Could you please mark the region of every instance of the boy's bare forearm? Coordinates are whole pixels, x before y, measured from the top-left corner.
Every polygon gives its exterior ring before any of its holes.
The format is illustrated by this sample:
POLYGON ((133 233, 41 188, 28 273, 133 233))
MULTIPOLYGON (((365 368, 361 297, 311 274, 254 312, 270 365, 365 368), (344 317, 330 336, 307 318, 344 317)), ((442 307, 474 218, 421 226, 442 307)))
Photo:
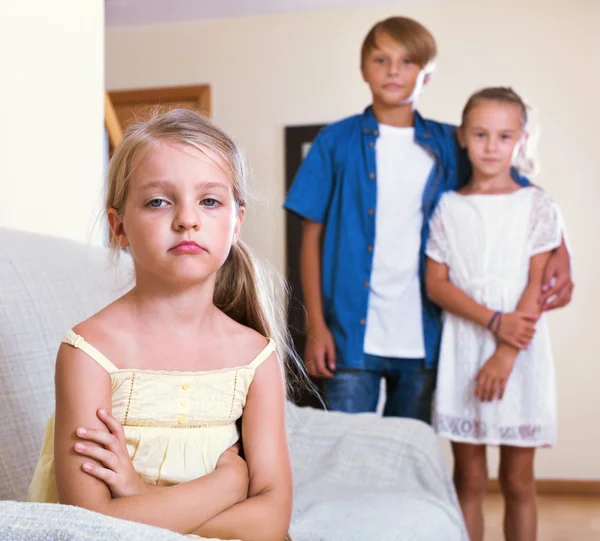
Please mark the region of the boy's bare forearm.
POLYGON ((303 227, 300 268, 302 292, 307 313, 306 320, 307 328, 311 328, 325 325, 323 306, 321 282, 321 248, 322 226, 313 222, 306 222, 303 227))

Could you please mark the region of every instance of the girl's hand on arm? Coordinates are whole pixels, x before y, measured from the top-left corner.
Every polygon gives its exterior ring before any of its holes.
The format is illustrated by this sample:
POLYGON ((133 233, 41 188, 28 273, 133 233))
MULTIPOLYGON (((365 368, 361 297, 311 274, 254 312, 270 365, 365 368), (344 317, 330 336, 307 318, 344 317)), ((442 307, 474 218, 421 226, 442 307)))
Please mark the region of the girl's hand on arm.
POLYGON ((534 312, 530 313, 515 311, 516 312, 506 313, 501 315, 500 323, 495 332, 499 339, 505 343, 521 350, 527 348, 535 333, 535 326, 540 316, 534 312))
MULTIPOLYGON (((101 408, 97 413, 99 418, 105 425, 108 431, 84 428, 77 430, 77 435, 86 443, 78 442, 75 446, 75 451, 79 454, 96 460, 100 465, 89 462, 84 463, 82 467, 85 472, 107 484, 113 498, 146 494, 153 490, 164 488, 159 486, 145 483, 135 471, 127 450, 123 427, 114 417, 101 408)), ((247 497, 248 485, 248 469, 246 463, 239 455, 239 444, 236 443, 222 454, 216 466, 222 471, 229 470, 234 477, 239 480, 234 483, 238 494, 237 502, 242 501, 247 497)))
MULTIPOLYGON (((484 402, 503 398, 506 385, 520 349, 525 349, 508 343, 500 343, 496 351, 480 370, 476 377, 476 383, 475 396, 484 402)), ((539 302, 539 293, 543 277, 544 270, 550 256, 549 252, 533 256, 530 260, 530 264, 528 284, 523 293, 517 306, 517 310, 529 313, 539 318, 542 308, 539 302)))
POLYGON ((82 427, 77 430, 77 435, 83 440, 75 444, 74 449, 80 455, 95 459, 96 463, 89 461, 84 463, 82 468, 85 472, 107 484, 113 498, 143 494, 151 490, 151 486, 143 482, 135 470, 128 453, 123 428, 121 424, 105 410, 101 408, 97 411, 97 415, 108 431, 82 427))
MULTIPOLYGON (((428 258, 426 269, 426 287, 429 298, 443 309, 457 316, 475 323, 483 327, 488 327, 494 315, 493 311, 487 307, 478 303, 466 293, 450 282, 448 266, 428 258)), ((496 331, 500 339, 509 344, 520 349, 526 348, 535 333, 535 324, 540 316, 534 312, 530 313, 519 311, 502 315, 501 325, 496 331)))
MULTIPOLYGON (((109 486, 103 479, 83 470, 83 463, 92 463, 98 468, 113 471, 100 461, 75 451, 75 445, 82 441, 75 431, 83 426, 97 439, 107 443, 113 450, 105 454, 95 450, 89 452, 109 462, 122 473, 128 471, 120 460, 116 467, 115 457, 123 455, 124 447, 114 444, 113 436, 104 421, 99 419, 96 412, 101 408, 111 412, 111 381, 107 372, 80 350, 62 344, 58 354, 56 366, 56 399, 54 463, 59 502, 85 508, 109 516, 165 528, 180 533, 187 533, 239 502, 248 487, 247 479, 240 473, 239 464, 233 468, 226 458, 225 463, 207 476, 174 486, 152 489, 151 485, 139 484, 127 473, 127 482, 120 483, 119 475, 106 476, 124 490, 133 492, 132 487, 137 486, 143 493, 112 498, 109 486)), ((98 448, 98 444, 88 439, 86 446, 98 448)))

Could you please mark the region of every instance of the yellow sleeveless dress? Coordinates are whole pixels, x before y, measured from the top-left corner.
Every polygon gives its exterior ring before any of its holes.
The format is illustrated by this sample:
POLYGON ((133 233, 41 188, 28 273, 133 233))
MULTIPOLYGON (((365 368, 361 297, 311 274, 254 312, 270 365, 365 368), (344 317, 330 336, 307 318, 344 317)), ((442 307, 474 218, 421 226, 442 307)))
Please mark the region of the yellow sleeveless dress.
MULTIPOLYGON (((213 471, 221 454, 240 439, 236 423, 241 417, 249 388, 256 370, 276 348, 271 339, 261 353, 248 365, 211 371, 193 372, 157 371, 133 369, 118 369, 100 352, 73 331, 69 329, 62 341, 82 350, 109 373, 112 384, 112 414, 123 426, 129 455, 135 469, 146 483, 168 486, 196 479, 213 471)), ((47 425, 40 456, 28 494, 28 501, 59 503, 54 473, 54 412, 47 425)))

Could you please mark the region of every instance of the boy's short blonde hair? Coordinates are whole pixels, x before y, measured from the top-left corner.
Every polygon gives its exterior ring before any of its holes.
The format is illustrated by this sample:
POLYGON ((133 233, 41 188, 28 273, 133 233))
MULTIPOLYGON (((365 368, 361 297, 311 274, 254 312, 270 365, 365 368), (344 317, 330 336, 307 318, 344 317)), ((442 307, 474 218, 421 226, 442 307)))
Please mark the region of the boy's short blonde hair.
POLYGON ((363 42, 361 50, 361 66, 364 65, 366 57, 374 49, 378 47, 377 40, 378 36, 385 34, 405 48, 412 59, 415 62, 430 73, 433 69, 435 60, 437 53, 437 48, 435 40, 432 34, 420 23, 415 20, 405 17, 396 16, 381 21, 375 24, 368 33, 363 42))

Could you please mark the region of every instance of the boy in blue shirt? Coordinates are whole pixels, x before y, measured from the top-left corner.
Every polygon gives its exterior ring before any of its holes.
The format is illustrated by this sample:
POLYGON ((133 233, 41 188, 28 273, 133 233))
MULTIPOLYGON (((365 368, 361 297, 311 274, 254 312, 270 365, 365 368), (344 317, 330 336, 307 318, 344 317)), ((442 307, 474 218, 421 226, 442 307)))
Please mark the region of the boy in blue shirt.
MULTIPOLYGON (((418 22, 404 17, 393 17, 377 23, 366 36, 361 50, 361 73, 372 92, 373 102, 364 112, 329 125, 318 134, 298 172, 285 202, 285 208, 304 218, 301 251, 301 282, 307 314, 307 343, 304 360, 311 376, 325 379, 323 388, 330 409, 349 412, 371 412, 377 408, 381 377, 385 379, 387 392, 384 415, 409 417, 429 422, 441 331, 440 309, 428 300, 424 291, 425 246, 428 234, 428 221, 441 194, 469 180, 469 164, 458 145, 454 126, 425 119, 415 110, 415 101, 430 78, 436 54, 436 43, 430 32, 418 22)), ((569 303, 572 287, 569 256, 564 243, 553 256, 546 270, 546 285, 542 297, 548 310, 569 303)), ((515 172, 515 179, 524 186, 529 181, 515 172)))

